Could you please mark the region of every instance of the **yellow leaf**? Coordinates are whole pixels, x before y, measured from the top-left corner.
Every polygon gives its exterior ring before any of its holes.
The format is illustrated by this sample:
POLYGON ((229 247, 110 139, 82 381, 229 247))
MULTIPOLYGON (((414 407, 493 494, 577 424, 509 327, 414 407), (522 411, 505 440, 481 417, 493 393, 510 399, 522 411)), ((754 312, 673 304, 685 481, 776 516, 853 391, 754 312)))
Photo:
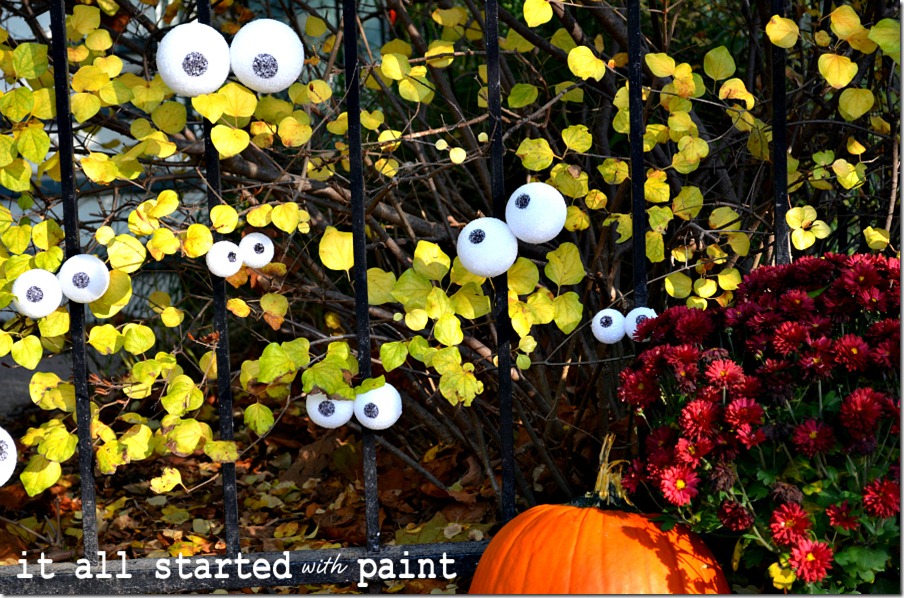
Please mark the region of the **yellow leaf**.
POLYGON ((103 86, 110 82, 110 77, 106 72, 98 67, 91 65, 87 65, 80 68, 73 76, 71 82, 72 89, 77 92, 92 92, 100 90, 103 86))
POLYGON ((366 110, 361 110, 361 123, 363 127, 369 130, 376 130, 384 123, 385 119, 384 115, 381 111, 377 110, 370 112, 366 110))
POLYGON ((583 306, 580 302, 579 296, 574 292, 568 292, 553 299, 553 304, 555 312, 554 320, 558 328, 565 334, 570 334, 578 325, 582 318, 583 310, 583 306))
POLYGON ((394 273, 383 270, 379 268, 370 268, 367 273, 368 287, 368 303, 371 305, 381 305, 386 303, 395 301, 392 295, 392 289, 396 282, 396 277, 394 273))
POLYGON ((848 57, 830 53, 826 53, 821 55, 818 60, 818 69, 829 84, 836 89, 840 89, 848 85, 856 74, 858 69, 856 63, 852 62, 848 57))
POLYGON ((576 152, 581 153, 587 152, 592 147, 592 137, 586 125, 572 125, 562 131, 561 135, 563 140, 568 148, 576 152))
POLYGON ((99 29, 88 34, 84 44, 91 50, 95 52, 102 52, 112 47, 113 41, 108 31, 104 29, 99 29))
POLYGON ((305 22, 305 34, 311 37, 321 37, 327 30, 327 26, 324 20, 312 15, 308 15, 305 22))
POLYGON ((225 125, 216 125, 211 132, 211 140, 218 151, 221 159, 232 157, 242 152, 250 144, 250 136, 246 131, 229 127, 225 125))
POLYGON ((352 233, 339 231, 335 228, 331 226, 327 226, 319 245, 319 256, 322 262, 328 269, 335 270, 340 270, 348 272, 354 264, 353 245, 353 237, 352 233))
POLYGON ((449 271, 451 266, 451 261, 447 254, 436 244, 431 242, 421 240, 417 244, 414 255, 413 267, 415 271, 428 279, 432 280, 441 281, 449 271))
POLYGON ((98 228, 95 233, 95 240, 101 245, 106 246, 116 236, 115 232, 113 228, 105 225, 98 228))
POLYGON ((702 208, 703 204, 703 197, 698 187, 688 185, 683 187, 673 200, 672 211, 674 215, 686 220, 690 220, 696 217, 702 208))
POLYGON ((521 159, 524 168, 535 171, 543 170, 549 167, 553 161, 554 155, 546 139, 540 138, 538 139, 524 139, 521 143, 516 151, 516 155, 521 159))
POLYGON ((701 278, 694 281, 693 288, 697 295, 704 298, 708 298, 713 296, 719 288, 715 280, 701 278))
POLYGON ((691 293, 692 289, 692 281, 688 276, 681 272, 674 272, 666 276, 665 281, 665 288, 667 293, 672 297, 680 299, 688 297, 691 293))
POLYGON ((735 268, 726 268, 717 274, 717 278, 719 287, 727 291, 731 291, 736 290, 741 283, 741 276, 739 271, 735 268))
POLYGON ((77 5, 73 9, 72 14, 68 19, 68 24, 77 32, 83 36, 100 27, 100 12, 98 8, 93 6, 77 5))
POLYGON ((556 250, 547 253, 548 264, 543 268, 546 276, 559 287, 579 283, 585 276, 585 271, 583 266, 578 248, 571 242, 565 242, 559 246, 556 250))
POLYGON ((884 251, 890 241, 890 235, 889 231, 881 228, 873 228, 871 225, 862 230, 869 248, 875 251, 884 251))
POLYGON ((598 58, 589 47, 581 45, 574 48, 569 52, 567 61, 569 68, 574 75, 584 80, 592 78, 597 81, 601 80, 605 74, 606 70, 606 66, 605 62, 598 58))
POLYGON ((792 47, 796 44, 799 33, 799 28, 795 22, 787 18, 781 17, 777 15, 773 15, 766 26, 766 33, 772 43, 779 47, 787 49, 792 47))
POLYGON ((191 98, 192 105, 196 111, 212 123, 218 121, 222 116, 226 108, 227 100, 224 96, 219 93, 212 93, 199 95, 191 98))
POLYGON ((590 225, 590 219, 586 212, 585 212, 577 206, 572 205, 567 207, 567 215, 564 227, 567 231, 577 231, 586 230, 590 225))
POLYGON ((842 5, 829 14, 831 30, 842 40, 846 40, 851 36, 859 31, 862 27, 860 18, 851 6, 846 5, 842 5))
POLYGON ((292 233, 297 227, 300 220, 300 210, 298 204, 294 202, 287 202, 274 207, 271 213, 271 221, 277 228, 287 233, 292 233))
POLYGON ((444 68, 450 65, 453 61, 454 45, 452 42, 444 40, 436 40, 431 42, 427 52, 425 54, 429 65, 435 68, 444 68), (443 56, 440 58, 430 58, 434 56, 443 56))
POLYGON ((111 268, 115 269, 127 274, 135 271, 139 269, 143 263, 146 257, 146 249, 136 237, 126 234, 120 234, 115 237, 107 246, 108 255, 111 268))
POLYGON ((251 209, 246 215, 246 219, 249 225, 258 228, 262 228, 270 224, 273 206, 269 204, 264 204, 251 209))
POLYGON ((160 130, 168 134, 173 135, 180 133, 185 128, 187 115, 185 106, 180 103, 171 101, 163 103, 154 109, 151 115, 153 122, 160 130))
POLYGON ((523 10, 525 21, 529 27, 536 27, 552 20, 553 12, 548 0, 525 0, 523 10))
POLYGON ((196 258, 206 255, 213 244, 213 237, 209 228, 202 224, 196 223, 189 226, 183 236, 182 243, 184 252, 187 257, 196 258))
POLYGON ((395 177, 398 173, 399 165, 398 160, 392 159, 380 158, 374 165, 375 169, 382 175, 391 178, 395 177))
POLYGON ((645 55, 645 62, 652 73, 658 77, 671 77, 675 72, 676 64, 673 58, 664 53, 649 53, 645 55))
POLYGON ((157 197, 153 206, 148 212, 148 215, 154 218, 163 218, 173 213, 179 207, 179 196, 175 191, 168 189, 160 192, 157 197))
POLYGON ((38 337, 33 335, 29 335, 17 341, 12 345, 11 352, 11 356, 16 363, 29 370, 34 370, 41 360, 43 352, 42 346, 38 337))
POLYGON ((839 112, 846 121, 851 122, 864 115, 873 107, 875 99, 872 91, 868 89, 856 88, 847 88, 840 93, 838 107, 839 112))
POLYGON ((390 79, 397 81, 403 80, 411 71, 411 66, 406 56, 392 53, 383 56, 380 68, 383 74, 390 79))
POLYGON ((151 238, 146 245, 146 249, 156 261, 162 260, 165 256, 175 254, 179 249, 181 245, 178 239, 171 230, 165 228, 161 228, 154 231, 151 238))
POLYGON ((161 321, 163 322, 164 326, 172 328, 180 325, 184 319, 184 312, 172 306, 171 306, 164 309, 161 314, 161 321))
POLYGON ((118 313, 121 309, 127 305, 132 295, 132 289, 131 280, 127 273, 120 270, 111 270, 110 275, 110 283, 107 290, 101 298, 89 304, 89 306, 94 316, 100 319, 107 319, 118 313))
POLYGON ((736 71, 736 64, 731 54, 725 46, 720 46, 709 51, 704 57, 704 72, 715 81, 730 78, 736 71))
POLYGON ((713 210, 709 218, 709 225, 712 230, 723 230, 728 231, 740 229, 740 214, 732 208, 727 206, 722 206, 713 210))
POLYGON ((231 206, 225 204, 221 204, 214 207, 210 212, 211 223, 214 230, 222 234, 227 234, 234 231, 238 222, 238 215, 235 209, 231 206))
POLYGON ((664 243, 663 235, 657 231, 647 231, 645 234, 645 252, 648 259, 654 264, 665 260, 664 243))
POLYGON ((457 147, 449 150, 450 160, 455 164, 461 164, 467 157, 467 152, 463 148, 457 147))
POLYGON ((235 83, 228 83, 216 93, 226 102, 223 105, 223 113, 236 118, 251 117, 254 113, 257 106, 258 100, 255 94, 242 86, 235 83))
POLYGON ((318 80, 313 80, 307 84, 307 96, 309 101, 316 104, 328 101, 332 96, 332 89, 326 81, 318 80))
POLYGON ((251 309, 246 302, 238 298, 232 298, 227 301, 227 309, 238 317, 242 318, 246 317, 251 313, 251 309))
POLYGON ((724 82, 720 88, 718 97, 721 99, 737 99, 745 101, 748 110, 752 109, 755 103, 755 99, 751 93, 746 89, 746 86, 742 80, 738 78, 733 78, 724 82))
POLYGON ((654 203, 664 203, 669 201, 670 197, 670 189, 665 177, 665 173, 661 171, 655 171, 649 174, 644 184, 644 196, 647 201, 654 203))
POLYGON ((584 200, 587 207, 592 210, 606 209, 608 198, 602 191, 595 189, 591 189, 585 197, 584 200))
POLYGON ((98 113, 102 106, 100 98, 93 93, 77 93, 72 95, 71 100, 71 111, 77 122, 82 123, 86 121, 98 113))
POLYGON ((307 124, 299 122, 295 116, 288 116, 280 121, 278 128, 278 134, 282 143, 286 147, 298 147, 303 145, 308 142, 312 135, 312 128, 307 124))

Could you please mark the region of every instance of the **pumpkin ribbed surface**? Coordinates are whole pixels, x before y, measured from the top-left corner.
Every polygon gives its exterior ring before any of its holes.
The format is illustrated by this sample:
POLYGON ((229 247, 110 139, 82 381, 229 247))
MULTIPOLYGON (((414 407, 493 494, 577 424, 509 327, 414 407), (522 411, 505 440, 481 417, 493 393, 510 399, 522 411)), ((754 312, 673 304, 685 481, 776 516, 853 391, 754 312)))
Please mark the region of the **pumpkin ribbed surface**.
POLYGON ((665 533, 647 515, 561 505, 541 505, 523 513, 504 526, 492 540, 480 560, 470 590, 471 594, 606 594, 729 593, 729 588, 717 563, 701 539, 681 525, 665 533))

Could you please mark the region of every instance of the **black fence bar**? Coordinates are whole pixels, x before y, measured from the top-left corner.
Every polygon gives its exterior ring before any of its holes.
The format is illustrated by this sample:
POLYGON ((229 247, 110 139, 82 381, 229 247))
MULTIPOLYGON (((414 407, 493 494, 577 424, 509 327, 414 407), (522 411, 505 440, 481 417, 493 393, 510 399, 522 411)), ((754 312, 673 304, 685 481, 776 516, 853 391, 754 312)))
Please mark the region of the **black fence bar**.
MULTIPOLYGON (((226 286, 225 278, 211 275, 214 315, 214 330, 218 337, 216 348, 218 413, 220 425, 220 439, 225 440, 234 440, 233 401, 231 385, 230 354, 228 338, 226 286)), ((236 472, 234 463, 223 463, 221 471, 224 505, 224 529, 226 537, 227 554, 237 554, 241 551, 238 515, 236 472)), ((210 134, 213 125, 203 118, 204 128, 206 189, 209 210, 221 203, 222 197, 221 173, 218 151, 212 141, 210 134)), ((210 25, 211 13, 209 0, 198 0, 198 17, 202 24, 210 25)), ((222 235, 214 230, 214 240, 218 241, 222 239, 222 235)))
MULTIPOLYGON (((69 81, 65 0, 53 0, 50 5, 56 111, 62 202, 63 200, 66 257, 70 258, 81 253, 79 234, 78 203, 74 169, 74 146, 69 93, 69 81)), ((84 553, 92 563, 97 561, 98 542, 96 512, 96 490, 93 470, 94 456, 91 434, 91 419, 89 389, 87 379, 86 316, 83 304, 70 301, 69 306, 72 347, 72 366, 76 403, 76 413, 82 510, 83 542, 84 553)))
MULTIPOLYGON (((354 281, 359 374, 366 378, 371 376, 371 346, 367 278, 363 161, 360 113, 360 89, 358 56, 357 9, 355 0, 343 0, 343 44, 346 88, 346 105, 348 124, 351 206, 353 231, 354 281)), ((380 549, 379 503, 377 475, 375 431, 363 428, 362 451, 365 492, 366 548, 374 552, 380 549)))
MULTIPOLYGON (((513 401, 511 346, 511 324, 508 311, 508 291, 507 272, 492 279, 495 290, 493 313, 497 331, 498 352, 498 372, 502 474, 501 512, 503 521, 508 521, 515 516, 513 401)), ((488 103, 490 131, 490 157, 493 216, 501 220, 505 219, 506 204, 503 160, 504 154, 501 100, 498 7, 498 0, 487 0, 485 6, 485 42, 487 61, 488 103)))
POLYGON ((355 584, 356 590, 363 583, 375 580, 378 569, 392 567, 393 575, 381 578, 404 581, 433 573, 432 579, 454 581, 472 575, 487 542, 459 542, 452 543, 386 546, 377 554, 362 548, 256 553, 242 555, 241 571, 234 556, 226 563, 227 556, 219 557, 212 556, 185 558, 179 560, 172 558, 123 560, 112 554, 107 558, 105 570, 95 566, 89 573, 82 565, 80 576, 76 574, 78 563, 46 563, 42 566, 34 560, 29 561, 24 571, 22 565, 0 567, 0 593, 5 594, 144 594, 184 592, 219 589, 225 587, 258 587, 295 586, 305 584, 355 584), (18 577, 24 573, 32 576, 27 578, 18 577), (266 562, 256 567, 254 562, 266 562), (110 577, 98 577, 100 573, 110 577))
MULTIPOLYGON (((786 96, 786 50, 774 44, 767 44, 771 46, 772 70, 773 104, 772 144, 774 203, 774 223, 775 251, 774 255, 776 264, 788 264, 791 260, 788 226, 786 220, 786 214, 789 208, 787 178, 787 119, 786 96)), ((785 15, 785 0, 772 0, 772 13, 781 17, 785 15)))
POLYGON ((646 226, 644 187, 645 178, 644 163, 643 137, 645 130, 643 119, 642 78, 642 34, 640 18, 640 0, 629 0, 627 5, 628 39, 629 119, 630 128, 629 139, 631 162, 630 166, 632 199, 634 293, 635 307, 646 307, 648 302, 646 254, 645 236, 646 226))

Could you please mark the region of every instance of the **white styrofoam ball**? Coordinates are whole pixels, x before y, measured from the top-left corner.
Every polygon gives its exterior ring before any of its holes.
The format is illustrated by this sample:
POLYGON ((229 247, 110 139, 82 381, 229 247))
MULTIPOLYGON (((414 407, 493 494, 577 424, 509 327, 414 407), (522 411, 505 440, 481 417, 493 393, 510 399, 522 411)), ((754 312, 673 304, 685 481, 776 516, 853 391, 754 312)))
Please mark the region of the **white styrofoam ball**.
POLYGON ((229 74, 230 68, 230 58, 229 47, 225 39, 216 29, 196 21, 176 26, 164 36, 159 45, 156 56, 157 69, 163 81, 177 95, 191 97, 215 92, 222 86, 229 74))
POLYGON ((274 246, 272 240, 267 236, 261 233, 253 232, 242 238, 239 245, 241 258, 246 266, 254 268, 261 268, 269 264, 274 255, 274 246))
POLYGON ((240 270, 242 265, 241 252, 240 247, 229 241, 223 240, 213 244, 206 255, 206 262, 210 272, 216 276, 223 277, 228 277, 234 275, 240 270))
POLYGON ((110 273, 105 263, 94 254, 79 254, 70 258, 63 263, 57 275, 63 294, 70 300, 77 303, 89 303, 97 300, 106 292, 110 282, 110 273))
POLYGON ((614 344, 620 341, 625 335, 625 317, 617 310, 610 308, 606 308, 596 313, 593 317, 591 325, 593 334, 598 341, 607 344, 614 344))
POLYGON ((306 399, 306 404, 307 412, 310 418, 316 425, 330 429, 334 429, 346 424, 351 418, 354 412, 354 401, 348 400, 335 400, 322 393, 314 393, 308 395, 306 399))
POLYGON ((464 227, 459 235, 457 242, 457 250, 459 259, 467 271, 478 276, 495 277, 507 271, 514 263, 517 257, 517 240, 510 230, 506 223, 496 218, 485 217, 473 220, 464 227))
POLYGON ((298 79, 304 65, 304 48, 296 33, 287 24, 271 19, 258 19, 243 26, 233 39, 230 49, 230 54, 232 70, 240 81, 250 89, 263 93, 274 93, 287 89, 298 79))
POLYGON ((33 269, 23 273, 13 282, 12 292, 15 296, 14 305, 18 312, 33 319, 45 317, 57 309, 61 304, 63 297, 60 282, 54 274, 46 270, 40 269, 33 269))
POLYGON ((358 395, 354 402, 354 413, 356 418, 364 427, 376 430, 383 430, 388 428, 398 421, 402 412, 402 402, 399 394, 395 387, 388 383, 380 387, 358 395))
POLYGON ((543 182, 532 182, 521 186, 512 193, 506 206, 505 218, 507 224, 517 238, 525 242, 537 244, 545 243, 555 238, 563 229, 567 216, 567 208, 563 195, 555 188, 543 182))
POLYGON ((656 313, 652 308, 644 307, 638 307, 633 309, 625 316, 624 327, 625 334, 633 340, 635 340, 634 335, 639 324, 648 319, 652 319, 657 317, 656 313))
POLYGON ((10 478, 14 472, 17 464, 17 448, 14 440, 8 432, 4 429, 0 427, 0 486, 3 486, 10 478))

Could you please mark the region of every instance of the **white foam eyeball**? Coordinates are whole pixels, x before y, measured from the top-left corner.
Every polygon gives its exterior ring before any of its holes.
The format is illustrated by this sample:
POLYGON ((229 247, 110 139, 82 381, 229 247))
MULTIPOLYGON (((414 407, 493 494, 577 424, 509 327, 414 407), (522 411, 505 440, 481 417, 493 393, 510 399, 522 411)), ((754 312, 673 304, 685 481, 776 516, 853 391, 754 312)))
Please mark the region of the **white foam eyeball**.
POLYGON ((607 344, 614 344, 620 341, 625 335, 625 317, 618 311, 612 308, 608 308, 599 311, 594 316, 591 324, 592 332, 596 339, 600 342, 607 344))
POLYGON ((4 429, 0 427, 0 486, 3 486, 10 478, 14 472, 17 464, 17 450, 15 442, 9 433, 4 429))
POLYGON ((254 232, 249 234, 242 238, 239 245, 241 258, 245 265, 254 268, 261 268, 269 264, 274 255, 274 246, 272 240, 267 236, 261 233, 254 232))
POLYGON ((517 188, 508 200, 505 213, 506 223, 517 238, 528 243, 541 244, 552 240, 563 230, 567 216, 567 208, 563 195, 555 188, 543 182, 532 182, 517 188))
POLYGON ((34 269, 23 273, 15 280, 12 289, 14 296, 14 306, 18 312, 33 319, 45 317, 57 309, 61 304, 63 297, 60 282, 54 274, 46 270, 40 269, 34 269))
POLYGON ((234 275, 240 270, 242 265, 241 252, 240 247, 229 241, 222 240, 213 244, 206 255, 206 261, 209 271, 216 276, 223 277, 228 277, 234 275))
POLYGON ((506 223, 496 218, 485 217, 473 220, 462 229, 457 241, 457 250, 459 259, 467 271, 478 276, 495 277, 507 271, 514 263, 517 257, 517 240, 510 230, 506 223))
POLYGON ((97 300, 106 292, 110 282, 110 273, 105 263, 93 254, 80 254, 72 257, 64 262, 57 275, 63 295, 73 302, 80 303, 89 303, 97 300))
POLYGON ((646 320, 656 318, 657 316, 656 312, 651 308, 645 307, 638 307, 633 309, 625 316, 624 325, 625 334, 633 340, 635 340, 634 335, 639 325, 646 320))
POLYGON ((163 81, 177 95, 191 97, 215 92, 222 86, 229 74, 230 68, 230 53, 228 43, 216 29, 198 22, 191 22, 176 26, 164 36, 159 45, 156 56, 157 69, 163 81))
POLYGON ((307 412, 310 418, 316 425, 330 429, 335 429, 349 422, 354 412, 354 401, 348 400, 334 400, 321 393, 315 393, 307 395, 306 404, 307 412))
POLYGON ((253 90, 263 93, 275 93, 287 89, 298 79, 304 65, 304 48, 296 33, 287 24, 271 19, 258 19, 243 26, 233 39, 230 49, 230 55, 232 70, 241 83, 253 90))
POLYGON ((383 430, 388 428, 398 421, 402 412, 402 402, 399 394, 395 387, 388 383, 380 387, 358 395, 354 402, 354 413, 356 418, 362 426, 375 430, 383 430))

